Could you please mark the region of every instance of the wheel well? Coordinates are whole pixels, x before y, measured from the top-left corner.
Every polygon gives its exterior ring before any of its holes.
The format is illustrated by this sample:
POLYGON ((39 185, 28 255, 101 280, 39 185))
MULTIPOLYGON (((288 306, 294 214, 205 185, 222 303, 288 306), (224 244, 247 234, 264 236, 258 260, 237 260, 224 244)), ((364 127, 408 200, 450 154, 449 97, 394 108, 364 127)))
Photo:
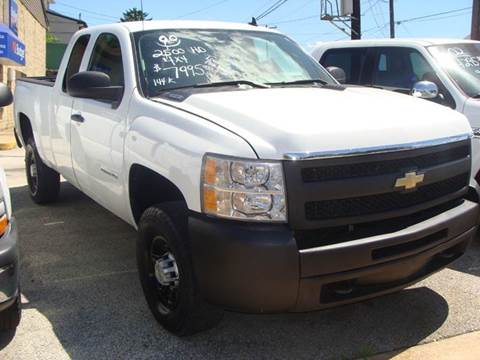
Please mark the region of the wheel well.
POLYGON ((182 201, 186 203, 184 196, 178 188, 170 181, 164 177, 150 169, 140 165, 136 164, 131 167, 129 177, 129 194, 131 207, 134 218, 137 224, 144 211, 152 205, 173 201, 182 201))
POLYGON ((34 136, 33 135, 33 131, 30 120, 25 114, 21 113, 19 114, 20 130, 22 137, 23 143, 26 144, 29 138, 34 136))

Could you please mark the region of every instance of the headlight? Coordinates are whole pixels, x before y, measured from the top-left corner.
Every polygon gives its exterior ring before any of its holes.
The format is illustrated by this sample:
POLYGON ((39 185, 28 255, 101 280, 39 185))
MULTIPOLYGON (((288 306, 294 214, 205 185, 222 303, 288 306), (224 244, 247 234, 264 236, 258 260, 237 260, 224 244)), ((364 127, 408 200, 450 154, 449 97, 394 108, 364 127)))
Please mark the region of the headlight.
POLYGON ((204 213, 226 218, 259 221, 286 222, 287 216, 283 170, 281 162, 269 161, 262 161, 233 158, 223 156, 206 154, 204 158, 202 172, 202 209, 204 213))

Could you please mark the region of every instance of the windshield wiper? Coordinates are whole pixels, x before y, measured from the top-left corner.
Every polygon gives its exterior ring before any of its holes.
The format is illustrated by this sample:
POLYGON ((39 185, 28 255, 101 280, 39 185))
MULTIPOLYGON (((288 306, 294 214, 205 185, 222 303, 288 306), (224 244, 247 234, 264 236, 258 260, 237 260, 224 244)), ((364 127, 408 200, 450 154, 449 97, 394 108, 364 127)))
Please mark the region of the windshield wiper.
POLYGON ((208 83, 204 83, 188 85, 165 89, 160 90, 159 93, 167 93, 178 90, 187 89, 203 88, 216 87, 226 86, 247 85, 253 88, 270 88, 270 86, 266 84, 257 83, 247 80, 229 80, 231 81, 216 82, 208 83))
POLYGON ((226 86, 243 85, 247 85, 256 88, 267 88, 271 87, 266 84, 257 83, 252 81, 246 80, 233 80, 229 81, 217 82, 210 83, 206 83, 194 85, 191 87, 196 88, 217 87, 226 86))
POLYGON ((295 85, 310 84, 318 84, 327 85, 328 83, 327 81, 320 79, 302 79, 304 80, 299 80, 284 82, 267 83, 268 85, 281 86, 295 85))

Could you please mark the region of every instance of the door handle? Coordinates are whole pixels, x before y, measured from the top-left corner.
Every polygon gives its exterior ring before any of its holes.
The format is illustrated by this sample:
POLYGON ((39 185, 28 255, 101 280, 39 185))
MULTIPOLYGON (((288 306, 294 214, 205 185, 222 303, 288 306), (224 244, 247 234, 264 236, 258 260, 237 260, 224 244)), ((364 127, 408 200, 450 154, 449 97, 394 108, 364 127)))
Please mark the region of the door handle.
POLYGON ((80 114, 72 114, 71 116, 71 120, 79 123, 83 123, 85 121, 84 117, 80 114))

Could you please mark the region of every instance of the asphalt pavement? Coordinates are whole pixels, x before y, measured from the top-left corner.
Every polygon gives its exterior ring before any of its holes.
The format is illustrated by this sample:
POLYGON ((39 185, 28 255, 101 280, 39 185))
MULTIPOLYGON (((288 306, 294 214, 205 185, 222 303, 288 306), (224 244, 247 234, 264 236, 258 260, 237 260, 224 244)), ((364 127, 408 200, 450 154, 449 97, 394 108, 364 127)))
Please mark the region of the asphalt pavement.
POLYGON ((188 338, 179 339, 169 334, 158 325, 150 314, 142 294, 135 265, 135 231, 122 221, 95 203, 66 182, 62 183, 60 201, 50 206, 37 206, 30 200, 26 186, 23 165, 23 150, 16 150, 0 152, 0 166, 6 168, 12 194, 14 212, 19 225, 23 300, 23 318, 15 334, 5 334, 0 337, 0 359, 186 359, 190 358, 201 359, 343 359, 363 357, 480 330, 480 241, 476 241, 464 256, 451 266, 413 287, 395 294, 356 304, 319 312, 302 314, 252 315, 225 313, 224 319, 217 328, 188 338))

